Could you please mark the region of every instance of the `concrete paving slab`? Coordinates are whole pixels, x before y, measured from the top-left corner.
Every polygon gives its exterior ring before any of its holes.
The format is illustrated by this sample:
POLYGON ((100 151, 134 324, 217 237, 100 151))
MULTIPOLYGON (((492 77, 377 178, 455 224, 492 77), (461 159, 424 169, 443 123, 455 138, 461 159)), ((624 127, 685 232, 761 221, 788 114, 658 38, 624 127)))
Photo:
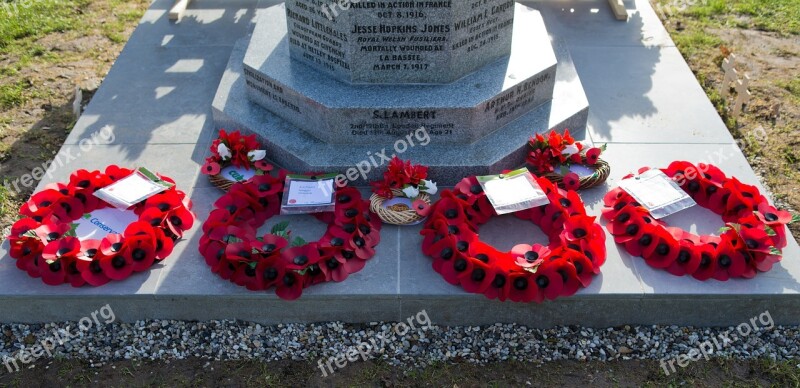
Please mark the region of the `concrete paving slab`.
MULTIPOLYGON (((792 238, 783 261, 770 272, 748 281, 704 282, 671 276, 623 253, 609 236, 606 243, 609 256, 601 274, 590 287, 571 297, 539 305, 495 302, 450 286, 430 268, 430 259, 421 255, 419 227, 385 227, 376 257, 360 272, 343 283, 315 286, 296 302, 284 302, 268 292, 251 293, 212 274, 197 251, 199 222, 166 262, 147 273, 97 288, 50 287, 18 270, 7 253, 8 242, 0 247, 0 322, 33 322, 75 320, 109 302, 122 322, 146 318, 199 320, 241 319, 270 324, 292 322, 401 320, 425 308, 435 323, 457 325, 517 322, 537 327, 571 324, 604 327, 627 324, 727 325, 739 323, 768 309, 777 324, 798 324, 800 264, 800 249, 792 238)), ((194 0, 183 22, 171 25, 166 19, 170 0, 156 0, 73 132, 61 153, 83 156, 66 162, 42 182, 64 181, 75 168, 104 168, 107 164, 144 165, 176 178, 180 187, 191 194, 199 220, 206 217, 213 201, 221 194, 198 172, 212 136, 208 121, 213 95, 235 41, 245 36, 260 10, 278 1, 194 0), (81 151, 80 141, 106 125, 113 125, 117 139, 110 145, 97 145, 81 151), (172 114, 163 102, 167 101, 181 114, 172 114)), ((611 143, 605 157, 612 165, 612 175, 606 185, 580 193, 591 215, 600 214, 602 196, 629 172, 645 165, 661 167, 676 159, 717 163, 746 183, 757 183, 756 177, 692 75, 645 0, 625 2, 632 16, 628 24, 613 20, 604 0, 524 2, 541 10, 554 39, 565 41, 592 107, 589 130, 577 135, 598 144, 611 143)), ((498 217, 482 228, 482 238, 504 248, 520 240, 544 241, 537 227, 509 217, 498 217)), ((669 218, 671 224, 702 233, 714 232, 719 226, 719 218, 702 209, 691 209, 669 218)), ((300 216, 294 223, 311 239, 322 231, 320 223, 300 216)), ((579 82, 574 75, 558 70, 559 82, 579 82)))
POLYGON ((166 144, 206 142, 212 139, 213 127, 211 109, 209 102, 213 97, 233 47, 226 46, 196 47, 154 47, 147 45, 134 45, 126 47, 65 142, 67 144, 77 144, 90 138, 105 127, 113 128, 115 135, 113 144, 166 144))
POLYGON ((672 47, 570 47, 571 51, 591 107, 589 130, 594 141, 618 143, 727 143, 734 141, 678 50, 672 47))

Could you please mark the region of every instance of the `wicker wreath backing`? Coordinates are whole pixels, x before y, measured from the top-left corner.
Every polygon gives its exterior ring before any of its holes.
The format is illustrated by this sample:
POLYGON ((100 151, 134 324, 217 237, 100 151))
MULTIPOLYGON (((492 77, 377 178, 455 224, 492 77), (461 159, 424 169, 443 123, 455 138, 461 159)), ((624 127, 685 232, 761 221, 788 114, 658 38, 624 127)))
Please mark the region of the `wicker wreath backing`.
MULTIPOLYGON (((585 167, 595 170, 593 174, 586 176, 580 178, 580 190, 592 188, 602 184, 606 181, 610 174, 610 165, 605 161, 599 158, 598 159, 596 164, 592 165, 587 165, 585 156, 583 159, 585 167)), ((565 188, 563 182, 563 176, 556 173, 549 173, 544 175, 545 178, 557 185, 561 188, 565 188)))
MULTIPOLYGON (((373 193, 370 199, 370 210, 378 216, 385 223, 396 225, 408 225, 416 223, 424 219, 426 217, 421 216, 412 208, 402 211, 397 211, 383 207, 383 205, 388 199, 373 193)), ((417 198, 423 201, 429 205, 431 204, 431 198, 429 194, 422 192, 417 198)), ((403 197, 404 195, 402 191, 398 189, 392 189, 392 192, 395 197, 403 197)))

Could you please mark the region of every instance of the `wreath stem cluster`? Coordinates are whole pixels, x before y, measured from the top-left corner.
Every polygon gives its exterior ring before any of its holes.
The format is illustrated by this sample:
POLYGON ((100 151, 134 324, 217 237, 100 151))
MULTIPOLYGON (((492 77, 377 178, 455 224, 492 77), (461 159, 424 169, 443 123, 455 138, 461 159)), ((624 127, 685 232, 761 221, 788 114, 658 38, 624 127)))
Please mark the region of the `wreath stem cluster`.
POLYGON ((343 282, 350 274, 360 271, 375 254, 374 248, 380 241, 380 221, 369 213, 369 204, 357 189, 350 187, 337 188, 335 193, 336 207, 334 212, 314 214, 316 218, 328 224, 326 232, 319 241, 307 243, 299 238, 291 239, 285 223, 273 228, 271 233, 259 237, 256 230, 268 220, 279 213, 286 172, 281 171, 277 177, 270 175, 259 175, 246 182, 232 186, 229 192, 216 201, 207 221, 203 224, 203 235, 200 241, 200 251, 213 271, 223 278, 254 291, 260 291, 275 287, 277 296, 290 301, 299 298, 303 289, 312 285, 330 281, 343 282))
POLYGON ((521 302, 552 300, 560 296, 569 296, 591 283, 594 274, 598 274, 606 258, 605 233, 594 217, 587 216, 582 201, 575 191, 563 191, 544 178, 535 178, 550 200, 550 204, 514 213, 517 217, 530 221, 539 226, 549 239, 549 246, 520 244, 508 252, 503 252, 479 240, 478 227, 497 215, 476 177, 470 177, 461 181, 453 191, 444 190, 440 200, 430 208, 429 217, 421 233, 424 237, 423 252, 433 258, 433 268, 453 285, 461 285, 467 292, 483 294, 490 299, 509 300, 521 302))
MULTIPOLYGON (((699 280, 714 279, 724 281, 733 278, 754 278, 758 272, 768 272, 775 263, 781 260, 781 249, 786 246, 786 225, 798 219, 789 213, 778 210, 769 204, 767 198, 754 186, 744 184, 734 177, 728 177, 716 166, 705 164, 695 165, 685 161, 676 161, 661 171, 674 180, 700 205, 720 215, 726 224, 719 236, 698 236, 654 219, 647 210, 626 192, 617 187, 605 196, 603 215, 609 221, 607 227, 617 243, 624 245, 626 251, 632 255, 642 257, 652 267, 663 269, 676 276, 690 275, 699 280)), ((639 170, 640 174, 650 169, 646 167, 639 170)))

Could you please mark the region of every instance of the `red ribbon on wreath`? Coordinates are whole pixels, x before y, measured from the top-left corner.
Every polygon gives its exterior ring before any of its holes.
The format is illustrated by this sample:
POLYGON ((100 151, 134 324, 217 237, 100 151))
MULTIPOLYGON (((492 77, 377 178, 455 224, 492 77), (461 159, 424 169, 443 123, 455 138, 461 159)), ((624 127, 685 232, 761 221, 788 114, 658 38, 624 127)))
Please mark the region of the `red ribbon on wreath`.
MULTIPOLYGON (((608 193, 604 199, 603 217, 609 220, 607 228, 618 244, 624 245, 626 251, 632 255, 644 258, 647 264, 655 268, 664 269, 676 276, 690 275, 699 280, 715 279, 725 281, 731 278, 754 278, 758 272, 768 272, 782 257, 781 249, 785 247, 787 242, 786 226, 799 219, 788 212, 779 210, 769 204, 767 199, 755 186, 744 184, 734 177, 728 177, 716 166, 701 163, 697 165, 684 161, 675 161, 661 171, 674 180, 700 205, 720 215, 726 224, 719 236, 698 236, 655 219, 623 189, 617 188, 608 193)), ((651 168, 645 167, 639 170, 640 175, 651 168)), ((631 174, 622 179, 631 178, 631 174)))
MULTIPOLYGON (((40 277, 48 285, 70 284, 76 288, 87 284, 99 286, 114 280, 123 280, 135 272, 147 271, 155 262, 163 261, 172 251, 175 240, 182 237, 184 231, 192 227, 195 218, 190 211, 191 203, 183 192, 178 190, 174 186, 135 205, 131 210, 139 217, 138 221, 130 224, 122 234, 110 234, 99 240, 92 239, 82 240, 72 234, 71 223, 85 214, 111 206, 93 195, 94 191, 101 189, 134 172, 111 164, 104 172, 79 170, 70 175, 69 183, 56 183, 47 185, 44 190, 36 193, 20 207, 19 214, 24 216, 12 226, 10 236, 10 254, 16 261, 16 266, 25 271, 32 277, 40 277)), ((159 175, 160 179, 175 184, 171 178, 159 175)))
POLYGON ((444 190, 439 201, 430 208, 420 209, 429 216, 421 233, 424 237, 422 251, 433 259, 433 267, 448 283, 462 286, 466 292, 484 294, 487 298, 523 302, 553 300, 560 296, 569 296, 591 283, 594 274, 598 274, 606 258, 605 233, 594 217, 587 216, 582 200, 575 191, 563 191, 544 178, 535 178, 550 200, 549 204, 513 213, 518 217, 538 225, 549 238, 548 246, 525 244, 516 245, 510 252, 503 252, 479 240, 478 228, 497 214, 475 176, 461 181, 453 191, 444 190))

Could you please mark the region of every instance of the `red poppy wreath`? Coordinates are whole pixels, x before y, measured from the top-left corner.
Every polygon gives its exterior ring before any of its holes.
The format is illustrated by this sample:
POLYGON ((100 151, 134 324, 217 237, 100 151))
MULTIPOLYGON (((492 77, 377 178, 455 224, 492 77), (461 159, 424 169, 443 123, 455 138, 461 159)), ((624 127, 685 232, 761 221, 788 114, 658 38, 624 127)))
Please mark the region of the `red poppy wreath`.
MULTIPOLYGON (((604 199, 603 217, 609 220, 607 227, 617 243, 623 245, 630 255, 643 257, 647 264, 655 268, 664 269, 676 276, 690 275, 701 281, 713 278, 722 282, 732 278, 752 278, 759 272, 769 271, 773 264, 781 260, 781 249, 786 246, 786 225, 798 220, 787 212, 775 209, 756 187, 742 183, 734 177, 728 177, 718 168, 709 164, 694 164, 684 161, 676 161, 661 171, 678 183, 699 205, 721 215, 726 227, 722 228, 720 236, 697 236, 653 218, 650 213, 621 188, 617 188, 607 194, 604 199)), ((650 169, 646 167, 639 170, 640 174, 650 169)))
MULTIPOLYGON (((44 190, 36 193, 21 207, 19 214, 25 216, 13 225, 9 236, 11 257, 15 258, 17 267, 26 271, 32 277, 40 277, 48 285, 70 284, 76 288, 84 285, 101 286, 113 280, 123 280, 135 272, 147 271, 155 262, 163 260, 172 252, 174 241, 193 225, 194 217, 190 211, 191 205, 184 192, 176 190, 174 186, 135 205, 132 210, 138 216, 138 220, 128 225, 122 234, 109 234, 100 240, 92 239, 82 240, 75 236, 74 230, 76 226, 73 222, 85 214, 111 206, 94 196, 94 192, 132 174, 133 170, 111 165, 104 172, 96 171, 78 170, 71 175, 68 183, 58 183, 47 185, 44 190)), ((159 179, 175 184, 172 179, 159 175, 159 179)))
POLYGON ((203 227, 204 234, 200 242, 200 251, 214 272, 222 277, 250 290, 259 291, 275 287, 277 296, 287 300, 300 298, 303 289, 312 285, 330 281, 343 282, 350 274, 360 271, 375 253, 374 247, 380 242, 380 220, 369 213, 369 202, 364 200, 357 189, 348 187, 337 188, 335 193, 336 205, 334 212, 314 214, 316 218, 328 224, 327 231, 319 241, 307 243, 300 238, 292 239, 286 223, 279 223, 269 233, 257 238, 257 229, 273 216, 279 214, 286 172, 281 171, 278 177, 267 175, 256 176, 249 181, 232 186, 229 192, 218 200, 203 227))
POLYGON ((594 217, 587 216, 582 201, 575 191, 565 191, 556 187, 546 178, 535 178, 550 200, 549 204, 515 213, 517 217, 530 221, 539 226, 549 239, 549 245, 517 245, 509 252, 503 252, 479 240, 478 227, 497 214, 474 176, 461 181, 453 191, 442 191, 441 199, 425 212, 430 215, 421 233, 424 237, 422 252, 433 258, 433 268, 449 283, 462 286, 467 292, 484 294, 487 298, 520 302, 552 300, 560 296, 569 296, 591 283, 594 274, 598 274, 606 256, 605 245, 605 233, 594 217))

